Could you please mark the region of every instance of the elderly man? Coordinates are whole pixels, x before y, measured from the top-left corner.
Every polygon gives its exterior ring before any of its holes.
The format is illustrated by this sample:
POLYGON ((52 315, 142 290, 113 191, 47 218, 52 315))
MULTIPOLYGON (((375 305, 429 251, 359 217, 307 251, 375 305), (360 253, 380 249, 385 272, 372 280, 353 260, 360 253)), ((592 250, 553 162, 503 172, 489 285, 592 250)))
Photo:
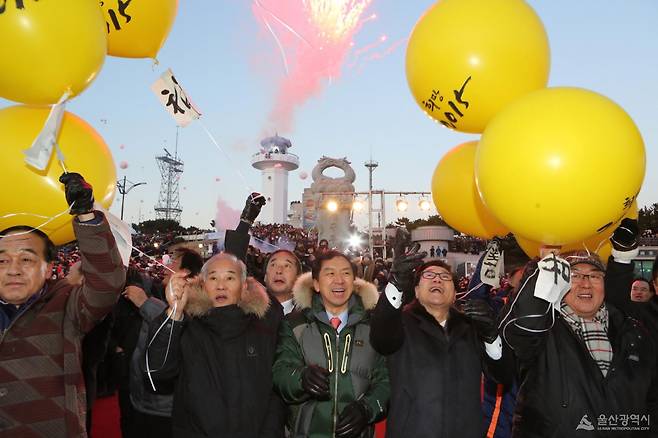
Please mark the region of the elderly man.
MULTIPOLYGON (((655 436, 657 415, 656 351, 648 331, 640 321, 628 317, 611 302, 613 297, 620 296, 629 302, 628 285, 619 288, 618 278, 606 278, 606 268, 596 255, 581 251, 565 254, 562 259, 551 254, 539 262, 532 262, 526 268, 521 289, 502 323, 502 334, 516 354, 520 370, 520 391, 514 419, 513 437, 598 436, 655 436)), ((609 276, 619 277, 613 266, 617 261, 610 259, 609 276)), ((616 250, 624 250, 623 246, 613 239, 616 250)))
POLYGON ((160 380, 176 379, 172 421, 174 437, 189 438, 216 436, 254 438, 283 436, 284 421, 277 397, 273 394, 271 369, 275 352, 280 310, 270 305, 270 299, 264 288, 253 279, 247 279, 245 264, 229 253, 219 253, 206 262, 202 268, 200 284, 186 283, 180 274, 175 274, 167 290, 168 310, 150 324, 150 342, 143 362, 148 366, 147 372, 157 388, 160 380))
POLYGON ((81 365, 80 347, 83 336, 113 308, 125 280, 125 271, 108 223, 102 213, 93 210, 92 188, 79 174, 69 173, 61 177, 73 219, 73 226, 81 252, 84 281, 81 285, 73 285, 68 280, 49 281, 56 250, 47 235, 29 227, 15 227, 1 231, 0 248, 0 368, 0 435, 10 437, 86 437, 85 424, 85 391, 81 365))
POLYGON ((301 263, 294 253, 284 249, 280 249, 270 254, 267 259, 265 265, 265 283, 268 293, 275 297, 282 307, 284 315, 291 313, 294 308, 293 291, 293 287, 297 278, 302 272, 302 268, 301 263))

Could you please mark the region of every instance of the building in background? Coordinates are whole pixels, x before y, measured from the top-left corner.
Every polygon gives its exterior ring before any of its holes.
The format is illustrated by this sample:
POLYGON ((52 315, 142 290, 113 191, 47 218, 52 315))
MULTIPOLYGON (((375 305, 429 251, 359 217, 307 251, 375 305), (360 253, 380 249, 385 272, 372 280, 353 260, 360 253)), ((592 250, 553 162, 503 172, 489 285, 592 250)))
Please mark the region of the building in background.
POLYGON ((268 202, 263 208, 257 219, 262 223, 269 224, 273 223, 286 224, 288 219, 288 173, 299 168, 299 160, 298 156, 288 153, 288 149, 292 147, 290 140, 277 135, 263 139, 260 144, 262 148, 260 152, 252 156, 252 166, 262 172, 262 193, 268 202))

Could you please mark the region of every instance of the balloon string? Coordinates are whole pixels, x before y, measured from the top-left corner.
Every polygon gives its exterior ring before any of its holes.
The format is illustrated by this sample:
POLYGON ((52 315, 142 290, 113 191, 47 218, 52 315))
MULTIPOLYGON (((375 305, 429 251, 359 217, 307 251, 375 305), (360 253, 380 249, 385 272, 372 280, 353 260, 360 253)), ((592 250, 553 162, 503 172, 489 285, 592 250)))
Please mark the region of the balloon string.
POLYGON ((464 300, 464 298, 483 285, 482 281, 475 286, 469 290, 464 292, 460 292, 456 294, 457 298, 457 300, 464 300))
POLYGON ((211 141, 226 157, 228 161, 231 166, 242 180, 249 192, 254 192, 254 190, 251 186, 247 181, 245 177, 239 169, 233 162, 230 156, 219 144, 212 134, 203 123, 199 118, 198 122, 208 136, 211 141))
POLYGON ((139 249, 131 245, 131 248, 136 251, 141 255, 153 261, 157 264, 164 268, 172 273, 173 273, 177 272, 173 270, 164 264, 160 262, 155 258, 145 253, 139 249))
MULTIPOLYGON (((37 226, 32 228, 31 230, 17 233, 12 233, 12 236, 26 235, 36 230, 39 230, 55 220, 60 217, 64 215, 69 213, 74 203, 66 209, 56 215, 51 217, 30 213, 26 213, 22 212, 18 213, 11 213, 0 217, 0 219, 5 219, 17 216, 29 216, 41 218, 47 220, 41 224, 37 226)), ((5 237, 4 235, 0 235, 0 237, 5 237)))
MULTIPOLYGON (((160 367, 156 369, 151 369, 149 362, 149 349, 162 329, 164 328, 168 321, 173 320, 172 315, 176 314, 178 306, 178 301, 176 298, 172 311, 168 315, 152 337, 146 349, 145 360, 146 370, 150 384, 154 392, 157 391, 151 374, 153 372, 157 372, 165 366, 169 354, 173 333, 174 325, 172 322, 169 335, 164 359, 160 367)), ((170 281, 168 286, 170 290, 169 293, 173 294, 173 287, 170 281)))

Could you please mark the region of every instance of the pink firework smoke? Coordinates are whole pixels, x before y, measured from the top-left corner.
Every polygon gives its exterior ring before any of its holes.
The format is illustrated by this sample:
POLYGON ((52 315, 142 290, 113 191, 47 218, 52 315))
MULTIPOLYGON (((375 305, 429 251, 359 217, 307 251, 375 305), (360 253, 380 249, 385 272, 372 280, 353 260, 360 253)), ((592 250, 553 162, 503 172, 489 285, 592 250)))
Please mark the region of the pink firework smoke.
POLYGON ((266 31, 272 36, 280 52, 286 75, 280 85, 270 120, 278 130, 290 131, 295 109, 321 90, 324 83, 337 78, 350 50, 354 46, 353 38, 364 22, 375 18, 374 15, 362 18, 372 0, 254 0, 252 8, 255 16, 266 31))
POLYGON ((217 211, 215 217, 215 226, 217 230, 221 230, 234 229, 238 225, 240 216, 240 211, 233 208, 220 196, 217 201, 217 211))

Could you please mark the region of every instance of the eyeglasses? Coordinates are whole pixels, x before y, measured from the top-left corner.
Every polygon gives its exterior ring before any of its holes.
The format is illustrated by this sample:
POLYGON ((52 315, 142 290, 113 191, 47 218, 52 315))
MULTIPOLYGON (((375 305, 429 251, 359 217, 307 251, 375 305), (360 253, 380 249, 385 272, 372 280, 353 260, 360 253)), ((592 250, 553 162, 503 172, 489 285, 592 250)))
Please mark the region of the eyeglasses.
POLYGON ((647 287, 638 287, 635 286, 631 287, 632 292, 633 291, 648 292, 651 290, 647 287))
POLYGON ((605 274, 601 272, 593 272, 589 274, 583 274, 572 270, 571 277, 572 281, 583 281, 588 278, 590 282, 595 283, 600 283, 604 281, 605 274))
POLYGON ((437 276, 443 281, 451 281, 453 278, 452 274, 444 272, 439 273, 431 271, 426 271, 422 272, 421 277, 425 279, 431 280, 435 279, 437 276))

